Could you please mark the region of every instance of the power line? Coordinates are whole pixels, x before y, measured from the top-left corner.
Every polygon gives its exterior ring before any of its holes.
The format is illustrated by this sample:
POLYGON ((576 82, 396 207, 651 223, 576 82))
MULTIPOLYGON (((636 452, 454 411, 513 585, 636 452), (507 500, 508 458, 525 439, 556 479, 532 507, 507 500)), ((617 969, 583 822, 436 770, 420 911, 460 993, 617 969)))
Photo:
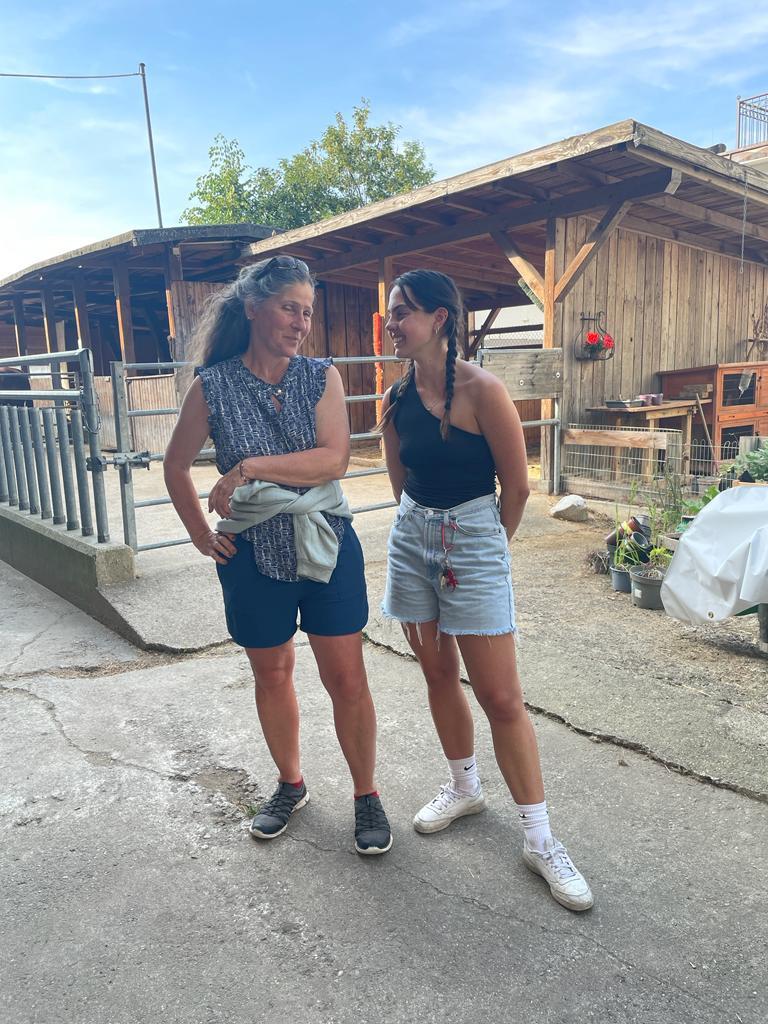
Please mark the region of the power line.
POLYGON ((112 79, 132 77, 141 77, 142 83, 149 151, 153 180, 158 222, 159 228, 163 226, 153 140, 146 76, 146 67, 144 63, 140 63, 138 72, 103 75, 54 75, 0 72, 0 77, 10 77, 28 79, 57 80, 79 80, 112 79))
POLYGON ((139 77, 141 72, 105 75, 52 75, 36 74, 6 73, 0 72, 0 77, 32 78, 37 79, 106 79, 132 77, 139 77))

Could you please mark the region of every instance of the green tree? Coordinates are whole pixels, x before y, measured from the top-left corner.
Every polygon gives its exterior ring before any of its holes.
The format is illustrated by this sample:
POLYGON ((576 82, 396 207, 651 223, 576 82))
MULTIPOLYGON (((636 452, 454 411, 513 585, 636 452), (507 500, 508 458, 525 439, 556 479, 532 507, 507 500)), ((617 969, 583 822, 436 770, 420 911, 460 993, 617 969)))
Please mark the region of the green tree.
POLYGON ((275 168, 250 168, 239 142, 217 135, 209 152, 211 168, 199 178, 190 199, 196 204, 182 213, 182 220, 190 224, 213 224, 247 222, 266 224, 286 229, 317 221, 425 185, 434 179, 434 170, 427 164, 422 144, 412 141, 398 142, 400 127, 390 122, 378 126, 369 124, 370 104, 364 99, 353 111, 351 125, 339 112, 320 138, 292 157, 280 160, 275 168))

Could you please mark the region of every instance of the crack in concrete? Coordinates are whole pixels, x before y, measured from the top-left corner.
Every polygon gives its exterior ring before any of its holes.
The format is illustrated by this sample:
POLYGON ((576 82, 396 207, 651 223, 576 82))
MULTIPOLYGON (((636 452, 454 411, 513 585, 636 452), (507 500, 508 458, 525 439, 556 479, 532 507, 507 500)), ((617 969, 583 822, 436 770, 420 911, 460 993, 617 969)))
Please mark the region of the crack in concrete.
POLYGON ((44 636, 49 630, 57 625, 62 619, 67 612, 61 611, 54 619, 43 627, 29 640, 23 643, 19 653, 6 668, 3 674, 3 678, 12 677, 12 672, 13 668, 25 655, 29 648, 44 636))
MULTIPOLYGON (((743 785, 715 777, 664 757, 639 741, 578 725, 563 715, 538 705, 533 704, 526 700, 525 705, 528 710, 534 713, 563 725, 573 732, 598 742, 611 744, 620 748, 631 750, 681 776, 688 777, 720 789, 729 791, 763 804, 768 804, 768 792, 762 792, 743 785)), ((373 646, 390 652, 401 658, 418 663, 416 658, 372 637, 364 631, 364 639, 373 646)), ((462 677, 462 683, 467 686, 471 685, 462 677)))
MULTIPOLYGON (((561 937, 563 933, 561 928, 551 927, 537 919, 529 919, 511 912, 497 909, 477 897, 442 889, 438 885, 395 862, 388 860, 388 868, 411 879, 418 884, 423 885, 442 897, 464 903, 503 921, 534 928, 544 935, 561 937)), ((662 989, 672 988, 682 995, 709 1009, 714 1008, 706 1001, 669 978, 663 978, 623 957, 591 935, 571 931, 570 936, 583 944, 599 949, 608 959, 628 970, 640 971, 642 975, 655 981, 662 989)), ((338 848, 326 848, 310 838, 285 833, 285 837, 295 842, 307 845, 321 852, 338 855, 338 848)), ((360 857, 355 851, 347 851, 349 856, 360 857)))

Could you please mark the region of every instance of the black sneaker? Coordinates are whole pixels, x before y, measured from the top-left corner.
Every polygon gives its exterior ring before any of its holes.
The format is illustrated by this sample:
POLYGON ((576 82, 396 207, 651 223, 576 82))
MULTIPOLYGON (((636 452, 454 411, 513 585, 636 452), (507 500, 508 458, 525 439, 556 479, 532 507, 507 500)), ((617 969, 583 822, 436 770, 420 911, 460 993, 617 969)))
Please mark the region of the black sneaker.
POLYGON ((355 799, 355 848, 358 853, 366 855, 377 855, 387 852, 392 846, 393 840, 388 820, 378 795, 365 795, 355 799))
POLYGON ((286 782, 280 782, 270 799, 266 801, 252 820, 249 830, 252 836, 264 839, 271 839, 285 831, 290 817, 294 811, 302 807, 308 802, 309 798, 306 787, 303 781, 298 787, 286 782))

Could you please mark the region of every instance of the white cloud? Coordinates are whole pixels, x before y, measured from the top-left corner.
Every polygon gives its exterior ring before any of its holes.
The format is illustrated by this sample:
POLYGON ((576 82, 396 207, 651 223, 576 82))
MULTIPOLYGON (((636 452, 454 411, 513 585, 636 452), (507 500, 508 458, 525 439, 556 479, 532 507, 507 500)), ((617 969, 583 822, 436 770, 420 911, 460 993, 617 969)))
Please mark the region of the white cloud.
POLYGON ((509 0, 454 0, 434 5, 432 9, 420 15, 409 14, 409 17, 397 23, 385 33, 385 39, 388 44, 394 47, 406 45, 432 35, 437 35, 469 25, 489 14, 509 10, 509 0))
POLYGON ((424 108, 413 108, 401 113, 397 119, 403 126, 405 135, 422 141, 439 177, 450 176, 545 144, 594 127, 599 120, 602 103, 600 95, 593 87, 571 88, 551 82, 531 82, 478 90, 475 83, 475 93, 465 105, 446 108, 439 112, 428 111, 424 108))

